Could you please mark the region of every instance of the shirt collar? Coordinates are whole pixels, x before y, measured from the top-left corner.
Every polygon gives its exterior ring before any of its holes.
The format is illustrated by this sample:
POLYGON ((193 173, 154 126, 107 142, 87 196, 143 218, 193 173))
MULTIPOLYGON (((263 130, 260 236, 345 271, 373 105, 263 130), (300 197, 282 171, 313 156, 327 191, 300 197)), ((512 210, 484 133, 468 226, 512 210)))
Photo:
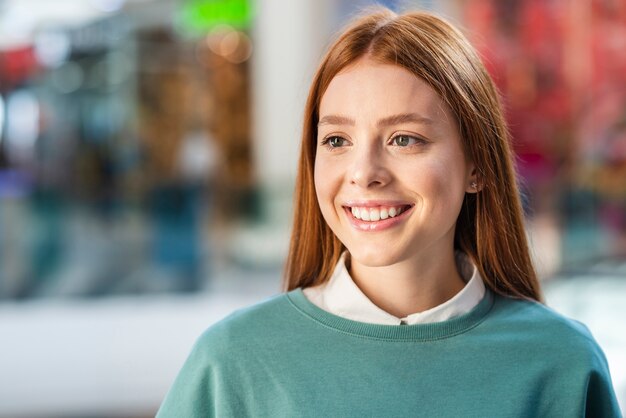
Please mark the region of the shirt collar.
POLYGON ((306 297, 317 306, 329 312, 347 319, 362 322, 387 325, 393 325, 441 322, 468 312, 478 304, 485 294, 485 286, 478 270, 464 253, 458 252, 455 255, 458 270, 466 284, 462 290, 449 300, 437 306, 425 311, 411 314, 403 318, 398 318, 375 305, 358 287, 351 278, 345 263, 348 252, 344 252, 340 258, 329 281, 321 285, 303 290, 306 297))

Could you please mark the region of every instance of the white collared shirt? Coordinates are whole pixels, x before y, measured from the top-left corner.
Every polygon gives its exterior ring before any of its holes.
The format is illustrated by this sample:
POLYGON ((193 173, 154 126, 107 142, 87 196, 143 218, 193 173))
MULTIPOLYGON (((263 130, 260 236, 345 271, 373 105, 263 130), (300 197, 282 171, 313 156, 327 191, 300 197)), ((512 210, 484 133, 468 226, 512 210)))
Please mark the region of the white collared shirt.
POLYGON ((468 312, 481 301, 485 293, 485 287, 481 275, 466 255, 460 252, 456 252, 455 259, 460 276, 466 283, 463 289, 452 298, 441 304, 425 311, 411 314, 403 318, 399 318, 383 310, 374 304, 359 288, 352 279, 346 267, 345 263, 347 252, 343 252, 329 281, 320 285, 303 289, 304 295, 314 304, 320 308, 335 315, 348 319, 361 322, 386 325, 420 324, 444 321, 468 312))

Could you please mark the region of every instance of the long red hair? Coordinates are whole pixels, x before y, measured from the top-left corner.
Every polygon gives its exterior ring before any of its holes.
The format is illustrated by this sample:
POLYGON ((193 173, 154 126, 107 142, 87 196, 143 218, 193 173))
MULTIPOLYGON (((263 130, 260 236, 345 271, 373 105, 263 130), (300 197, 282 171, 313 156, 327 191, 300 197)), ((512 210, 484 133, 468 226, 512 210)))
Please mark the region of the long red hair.
POLYGON ((429 13, 415 12, 398 15, 386 9, 380 9, 354 20, 330 47, 314 76, 305 109, 300 155, 296 181, 294 222, 285 273, 285 290, 318 285, 328 280, 344 248, 323 219, 316 197, 313 174, 316 148, 317 127, 320 101, 330 82, 341 70, 365 56, 378 62, 399 65, 426 81, 445 101, 457 119, 465 153, 476 167, 480 189, 479 193, 467 194, 456 223, 455 247, 467 254, 477 266, 487 287, 502 295, 542 301, 541 290, 530 256, 523 224, 523 217, 510 146, 510 140, 498 92, 474 48, 460 32, 443 19, 429 13))

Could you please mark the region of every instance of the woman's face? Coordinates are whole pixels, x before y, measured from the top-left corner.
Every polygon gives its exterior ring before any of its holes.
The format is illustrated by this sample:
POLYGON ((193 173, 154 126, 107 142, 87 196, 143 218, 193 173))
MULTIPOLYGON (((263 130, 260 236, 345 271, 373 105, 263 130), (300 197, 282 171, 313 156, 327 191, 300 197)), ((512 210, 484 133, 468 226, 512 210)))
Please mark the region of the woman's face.
POLYGON ((382 267, 415 258, 440 254, 442 250, 452 251, 455 225, 466 192, 472 192, 473 165, 465 159, 456 121, 447 106, 433 89, 422 80, 400 66, 376 63, 363 58, 335 76, 322 98, 320 104, 314 179, 318 202, 325 221, 351 254, 353 261, 372 267, 382 267))

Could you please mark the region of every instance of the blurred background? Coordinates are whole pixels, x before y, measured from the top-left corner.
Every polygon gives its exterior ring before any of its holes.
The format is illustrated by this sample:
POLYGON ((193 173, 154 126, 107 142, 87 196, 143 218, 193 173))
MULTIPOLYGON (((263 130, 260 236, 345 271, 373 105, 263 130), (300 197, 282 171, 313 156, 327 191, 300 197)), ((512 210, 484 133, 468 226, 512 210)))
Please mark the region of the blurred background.
MULTIPOLYGON (((313 72, 332 36, 349 18, 374 2, 366 0, 0 0, 0 417, 152 417, 196 338, 206 327, 237 308, 256 302, 280 291, 281 270, 288 245, 302 109, 313 72)), ((606 352, 623 410, 626 399, 626 0, 390 0, 377 2, 395 10, 420 9, 437 11, 460 25, 479 50, 504 96, 522 182, 529 237, 550 306, 587 324, 606 352)))

